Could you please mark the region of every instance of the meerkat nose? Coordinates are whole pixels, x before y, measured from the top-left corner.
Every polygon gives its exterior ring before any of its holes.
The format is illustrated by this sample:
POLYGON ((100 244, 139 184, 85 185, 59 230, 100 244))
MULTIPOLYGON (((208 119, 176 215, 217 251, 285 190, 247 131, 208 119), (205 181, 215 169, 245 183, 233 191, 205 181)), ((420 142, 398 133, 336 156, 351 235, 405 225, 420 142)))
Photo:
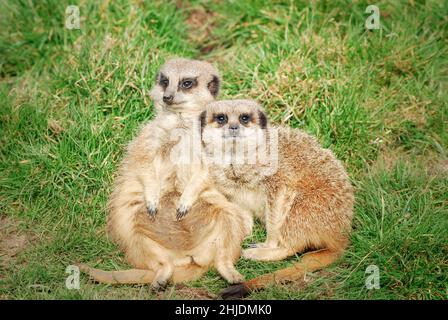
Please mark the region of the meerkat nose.
POLYGON ((229 126, 229 130, 230 136, 236 137, 237 135, 238 137, 239 131, 239 126, 237 124, 233 124, 229 126))
POLYGON ((171 104, 173 101, 173 97, 174 99, 173 95, 164 96, 166 95, 163 96, 163 101, 168 104, 171 104))

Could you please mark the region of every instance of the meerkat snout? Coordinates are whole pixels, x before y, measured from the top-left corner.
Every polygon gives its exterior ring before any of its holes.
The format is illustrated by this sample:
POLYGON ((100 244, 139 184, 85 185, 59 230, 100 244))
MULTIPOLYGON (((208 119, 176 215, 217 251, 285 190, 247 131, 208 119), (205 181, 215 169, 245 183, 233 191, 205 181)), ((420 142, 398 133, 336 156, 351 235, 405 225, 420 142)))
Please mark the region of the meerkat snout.
POLYGON ((173 101, 174 96, 172 95, 165 95, 164 93, 163 98, 163 102, 164 102, 169 105, 171 105, 173 101))
POLYGON ((229 127, 229 133, 231 137, 235 137, 239 135, 239 125, 235 123, 234 124, 230 124, 229 127))
POLYGON ((174 112, 200 112, 207 103, 214 101, 219 92, 220 83, 219 74, 216 68, 210 63, 203 61, 180 58, 175 58, 167 61, 161 68, 157 76, 155 85, 150 92, 150 96, 154 101, 156 108, 174 112))

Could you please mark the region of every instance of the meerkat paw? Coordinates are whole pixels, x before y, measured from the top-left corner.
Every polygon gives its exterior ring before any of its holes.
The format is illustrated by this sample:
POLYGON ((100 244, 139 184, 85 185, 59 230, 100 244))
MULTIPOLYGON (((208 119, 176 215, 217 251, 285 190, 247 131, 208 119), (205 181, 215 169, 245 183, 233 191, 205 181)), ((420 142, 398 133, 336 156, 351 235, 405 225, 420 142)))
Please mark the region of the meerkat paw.
POLYGON ((254 247, 253 248, 247 249, 242 250, 242 256, 244 259, 257 260, 258 257, 260 252, 261 251, 257 250, 261 248, 254 247))
POLYGON ((176 219, 179 220, 180 220, 187 215, 187 214, 190 210, 191 209, 191 205, 185 204, 179 204, 176 210, 176 219))
POLYGON ((248 247, 251 248, 266 248, 270 247, 268 243, 264 242, 260 242, 262 243, 252 243, 248 244, 248 247))
POLYGON ((157 279, 159 280, 155 280, 151 283, 150 287, 153 292, 158 292, 156 291, 164 290, 169 282, 166 280, 157 279))
POLYGON ((173 274, 173 269, 174 271, 173 265, 170 263, 163 263, 158 271, 157 271, 151 284, 151 290, 156 291, 160 290, 165 289, 173 274))
POLYGON ((269 251, 268 253, 266 249, 271 250, 270 248, 256 247, 257 248, 252 248, 243 250, 242 253, 242 257, 246 259, 260 261, 269 261, 269 251))
POLYGON ((237 271, 235 270, 231 271, 228 271, 225 277, 223 276, 227 282, 231 284, 235 284, 239 283, 244 282, 245 278, 244 276, 237 271))
POLYGON ((153 220, 154 220, 156 215, 158 211, 158 204, 155 202, 148 202, 147 205, 147 210, 149 217, 153 220))
POLYGON ((244 281, 245 280, 244 276, 237 271, 234 267, 233 264, 227 264, 222 265, 216 265, 217 270, 226 281, 232 284, 240 283, 244 281))

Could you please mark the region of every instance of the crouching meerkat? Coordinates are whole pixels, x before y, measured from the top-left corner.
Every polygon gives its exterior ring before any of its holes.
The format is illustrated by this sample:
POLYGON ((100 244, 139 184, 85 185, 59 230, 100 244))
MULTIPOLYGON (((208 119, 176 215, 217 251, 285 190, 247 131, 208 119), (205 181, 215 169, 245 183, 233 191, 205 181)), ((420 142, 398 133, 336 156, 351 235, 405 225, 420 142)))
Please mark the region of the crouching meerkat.
POLYGON ((251 233, 252 225, 252 217, 227 200, 225 196, 212 187, 202 190, 198 201, 193 204, 189 199, 189 190, 194 190, 193 183, 200 184, 203 173, 200 162, 192 164, 177 164, 172 161, 171 152, 179 147, 179 140, 173 139, 172 132, 176 129, 188 136, 199 122, 199 116, 207 103, 214 100, 219 90, 219 76, 217 70, 207 62, 183 59, 173 59, 163 65, 157 78, 157 83, 150 92, 157 110, 157 116, 146 125, 129 145, 125 156, 120 166, 112 194, 109 201, 109 213, 107 221, 108 233, 112 240, 125 252, 127 261, 137 269, 118 271, 104 271, 81 264, 80 268, 99 282, 115 284, 126 283, 150 283, 155 289, 163 286, 170 280, 178 282, 196 279, 213 266, 229 283, 239 283, 245 278, 233 267, 241 252, 241 245, 244 237, 251 233), (182 217, 184 212, 189 211, 188 217, 179 221, 172 217, 177 208, 177 219, 182 217), (191 189, 185 190, 185 185, 190 185, 191 189))
POLYGON ((265 222, 267 233, 266 241, 243 251, 243 257, 261 261, 277 261, 309 249, 316 250, 305 254, 299 262, 288 268, 264 275, 228 288, 221 292, 224 298, 241 297, 250 291, 263 288, 274 283, 281 283, 301 278, 306 273, 330 264, 340 257, 348 243, 353 211, 354 198, 353 189, 343 165, 336 158, 331 151, 321 147, 315 138, 300 130, 281 127, 274 127, 269 124, 263 111, 256 102, 249 100, 230 100, 210 103, 201 116, 202 140, 205 153, 209 163, 209 172, 216 188, 232 201, 251 211, 265 222), (252 155, 267 152, 267 158, 246 159, 236 156, 237 150, 244 150, 238 154, 252 155), (217 158, 224 159, 220 164, 217 158))

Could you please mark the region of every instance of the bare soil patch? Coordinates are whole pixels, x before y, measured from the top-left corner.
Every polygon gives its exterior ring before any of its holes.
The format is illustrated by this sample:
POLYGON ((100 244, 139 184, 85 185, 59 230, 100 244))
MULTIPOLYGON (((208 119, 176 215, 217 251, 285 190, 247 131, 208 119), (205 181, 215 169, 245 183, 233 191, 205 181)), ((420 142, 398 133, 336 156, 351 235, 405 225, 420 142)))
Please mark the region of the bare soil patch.
POLYGON ((214 50, 216 47, 212 40, 213 36, 212 35, 213 29, 218 15, 216 13, 203 8, 204 7, 197 7, 190 10, 187 17, 185 21, 189 28, 189 38, 192 42, 196 43, 199 48, 199 51, 203 54, 207 54, 214 50))
POLYGON ((21 230, 20 226, 21 222, 17 219, 4 216, 0 216, 0 269, 3 272, 0 272, 0 277, 9 266, 16 261, 17 255, 21 252, 26 249, 33 237, 30 233, 25 232, 21 230))

